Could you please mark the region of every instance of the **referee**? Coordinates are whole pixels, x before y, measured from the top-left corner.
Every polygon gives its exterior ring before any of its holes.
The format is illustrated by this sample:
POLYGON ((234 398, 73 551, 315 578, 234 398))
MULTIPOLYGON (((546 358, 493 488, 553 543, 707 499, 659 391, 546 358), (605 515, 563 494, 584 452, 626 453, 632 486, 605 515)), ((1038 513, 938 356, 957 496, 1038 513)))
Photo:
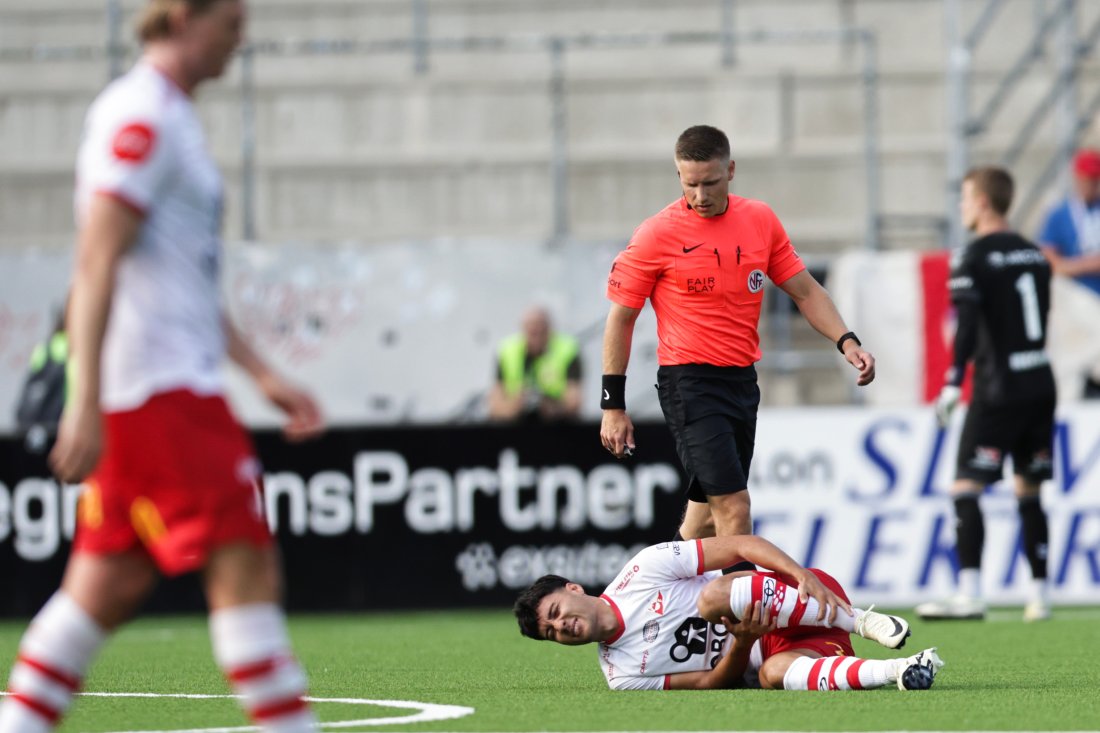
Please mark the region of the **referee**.
POLYGON ((699 538, 716 535, 751 534, 752 528, 747 480, 754 447, 759 391, 754 363, 760 359, 758 326, 766 276, 791 296, 810 325, 833 342, 859 374, 856 383, 864 386, 874 379, 874 359, 847 328, 827 292, 809 275, 774 212, 764 203, 729 194, 735 168, 726 134, 713 127, 700 125, 685 130, 675 144, 675 162, 683 196, 641 224, 612 264, 606 294, 612 302, 604 333, 601 444, 618 458, 631 453, 635 446, 633 425, 625 409, 625 382, 635 322, 648 297, 657 317, 660 403, 688 478, 687 505, 680 529, 681 538, 699 538))

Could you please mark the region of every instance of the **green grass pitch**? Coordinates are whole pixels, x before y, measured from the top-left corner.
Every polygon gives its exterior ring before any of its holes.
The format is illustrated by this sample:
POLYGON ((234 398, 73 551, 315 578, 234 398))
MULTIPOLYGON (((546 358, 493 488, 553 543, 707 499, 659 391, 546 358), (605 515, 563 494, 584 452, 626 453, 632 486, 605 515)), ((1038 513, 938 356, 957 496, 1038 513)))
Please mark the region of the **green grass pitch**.
MULTIPOLYGON (((334 730, 407 731, 844 731, 1063 731, 1100 729, 1100 608, 1064 608, 1047 623, 1023 624, 1018 609, 996 609, 987 622, 915 622, 907 653, 935 644, 947 663, 930 692, 901 692, 893 688, 864 692, 819 693, 748 690, 662 693, 611 692, 606 688, 596 662, 595 647, 569 648, 522 639, 508 610, 385 614, 291 616, 291 629, 296 649, 309 669, 312 697, 429 703, 474 708, 464 717, 416 723, 362 724, 334 730)), ((202 617, 146 617, 127 627, 111 641, 88 676, 84 689, 91 693, 226 695, 230 691, 214 666, 202 617)), ((157 731, 245 726, 247 722, 230 698, 81 696, 60 732, 157 731)), ((417 714, 417 709, 327 701, 315 706, 323 722, 403 717, 417 714)), ((6 674, 26 622, 20 621, 0 621, 0 674, 6 674)), ((893 656, 875 644, 856 638, 856 653, 869 657, 893 656)))

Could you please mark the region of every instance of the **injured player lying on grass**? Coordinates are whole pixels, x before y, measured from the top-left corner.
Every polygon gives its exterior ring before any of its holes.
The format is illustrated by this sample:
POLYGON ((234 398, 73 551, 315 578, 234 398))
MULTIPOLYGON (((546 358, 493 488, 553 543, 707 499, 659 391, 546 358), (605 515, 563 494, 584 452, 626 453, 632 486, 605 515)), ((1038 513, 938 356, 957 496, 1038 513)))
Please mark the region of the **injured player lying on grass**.
POLYGON ((910 634, 908 622, 900 617, 852 607, 838 582, 822 570, 803 568, 776 546, 760 537, 742 535, 663 543, 645 548, 633 557, 599 597, 587 594, 581 586, 557 575, 543 576, 518 597, 514 610, 523 635, 573 646, 597 642, 601 668, 611 689, 712 689, 750 687, 795 690, 871 689, 895 683, 901 690, 928 689, 943 664, 933 647, 912 656, 881 660, 856 658, 849 637, 853 633, 892 649, 901 648, 910 634), (721 574, 721 569, 746 559, 767 571, 721 574))

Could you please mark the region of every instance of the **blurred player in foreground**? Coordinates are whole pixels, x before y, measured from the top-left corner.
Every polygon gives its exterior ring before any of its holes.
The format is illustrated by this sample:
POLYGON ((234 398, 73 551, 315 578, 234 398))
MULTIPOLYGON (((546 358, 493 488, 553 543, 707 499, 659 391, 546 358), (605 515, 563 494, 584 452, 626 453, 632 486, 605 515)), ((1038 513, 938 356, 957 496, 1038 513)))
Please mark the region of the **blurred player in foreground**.
POLYGON ((931 619, 979 619, 986 615, 979 576, 985 528, 978 500, 985 487, 1002 479, 1004 458, 1011 455, 1024 549, 1034 578, 1023 618, 1028 621, 1050 618, 1047 582, 1048 521, 1040 503, 1041 482, 1051 479, 1054 420, 1056 401, 1055 381, 1045 346, 1050 299, 1051 267, 1039 247, 1010 230, 1006 219, 1015 189, 1010 173, 1000 168, 976 168, 964 177, 960 207, 963 224, 978 236, 956 256, 948 286, 958 314, 953 363, 936 404, 938 420, 945 426, 959 401, 966 365, 974 360, 974 395, 962 429, 957 456, 956 478, 952 488, 957 519, 958 593, 947 600, 925 603, 915 608, 919 617, 931 619))
POLYGON ((821 571, 804 569, 778 548, 759 536, 740 535, 655 544, 636 554, 599 597, 586 594, 581 586, 557 575, 545 575, 518 597, 514 610, 524 636, 571 646, 598 642, 600 665, 611 689, 713 689, 747 687, 795 690, 870 689, 896 683, 900 689, 928 689, 942 664, 933 647, 908 658, 878 660, 855 658, 849 635, 854 633, 893 649, 902 647, 910 633, 908 623, 899 617, 851 607, 838 581, 821 571), (738 556, 774 572, 721 573, 738 556))
POLYGON ((263 512, 259 466, 247 436, 226 407, 220 368, 226 354, 249 374, 269 400, 288 415, 287 436, 293 440, 315 435, 323 425, 313 398, 284 381, 258 357, 229 322, 222 308, 219 287, 223 194, 221 177, 209 155, 191 95, 202 81, 220 76, 242 37, 245 9, 241 0, 152 0, 143 8, 139 28, 145 54, 132 70, 101 93, 87 114, 77 165, 77 251, 68 327, 76 368, 74 392, 63 414, 51 464, 59 480, 85 483, 73 549, 59 590, 39 612, 24 635, 0 711, 0 733, 44 733, 60 721, 92 660, 111 632, 135 614, 161 574, 201 573, 209 609, 214 655, 254 723, 265 731, 293 732, 315 730, 315 719, 305 700, 306 677, 292 653, 280 606, 281 570, 263 512))

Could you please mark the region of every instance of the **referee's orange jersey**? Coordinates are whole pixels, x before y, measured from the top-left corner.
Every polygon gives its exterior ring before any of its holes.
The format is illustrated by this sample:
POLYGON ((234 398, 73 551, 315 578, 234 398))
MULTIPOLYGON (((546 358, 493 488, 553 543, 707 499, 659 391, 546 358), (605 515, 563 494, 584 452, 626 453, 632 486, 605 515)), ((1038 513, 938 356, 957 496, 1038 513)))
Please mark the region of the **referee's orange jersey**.
POLYGON ((642 308, 647 297, 651 300, 658 322, 658 361, 659 365, 706 364, 721 366, 746 366, 760 360, 758 325, 766 276, 778 285, 805 269, 776 214, 763 202, 730 195, 726 213, 705 219, 691 210, 683 197, 638 226, 628 246, 615 258, 608 280, 607 296, 614 302, 629 308, 642 308))

